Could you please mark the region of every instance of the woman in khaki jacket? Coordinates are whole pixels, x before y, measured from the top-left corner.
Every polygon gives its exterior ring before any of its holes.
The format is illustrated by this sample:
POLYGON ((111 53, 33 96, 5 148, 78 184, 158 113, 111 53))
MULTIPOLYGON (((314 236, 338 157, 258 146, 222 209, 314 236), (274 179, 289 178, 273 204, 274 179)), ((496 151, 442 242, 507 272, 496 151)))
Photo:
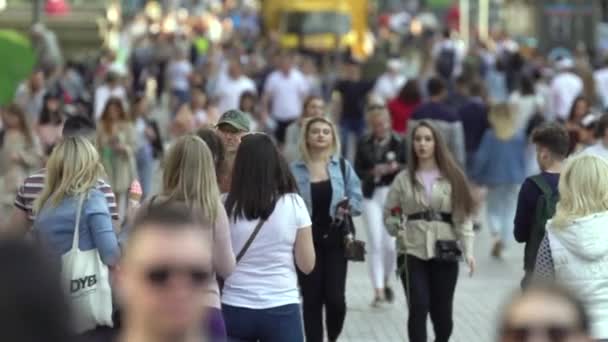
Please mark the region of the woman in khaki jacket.
POLYGON ((432 320, 437 342, 448 342, 453 328, 452 310, 454 293, 458 274, 458 260, 463 254, 472 275, 475 267, 473 255, 473 234, 471 217, 475 204, 464 173, 455 162, 438 131, 429 122, 423 121, 416 125, 412 132, 409 155, 408 169, 401 172, 395 179, 390 189, 384 209, 385 224, 390 234, 397 237, 399 253, 399 269, 409 305, 408 333, 410 342, 427 342, 426 322, 429 312, 432 320))

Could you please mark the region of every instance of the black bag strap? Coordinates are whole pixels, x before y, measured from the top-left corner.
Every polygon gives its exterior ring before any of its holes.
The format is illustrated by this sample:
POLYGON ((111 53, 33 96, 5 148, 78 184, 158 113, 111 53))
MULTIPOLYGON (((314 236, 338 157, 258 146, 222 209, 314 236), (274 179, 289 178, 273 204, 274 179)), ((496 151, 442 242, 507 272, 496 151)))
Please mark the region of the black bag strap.
MULTIPOLYGON (((342 156, 339 161, 345 191, 347 190, 348 184, 346 174, 346 162, 345 160, 342 156)), ((347 220, 347 225, 348 233, 352 234, 353 238, 355 237, 356 233, 352 219, 349 214, 348 220, 347 218, 346 222, 347 220)))
POLYGON ((236 257, 236 264, 240 261, 247 251, 258 234, 261 229, 261 228, 265 222, 265 220, 260 218, 260 220, 256 226, 246 242, 242 248, 239 252, 236 257))
POLYGON ((342 176, 345 189, 347 188, 346 168, 346 163, 344 158, 342 157, 341 156, 339 163, 340 161, 340 168, 342 176))

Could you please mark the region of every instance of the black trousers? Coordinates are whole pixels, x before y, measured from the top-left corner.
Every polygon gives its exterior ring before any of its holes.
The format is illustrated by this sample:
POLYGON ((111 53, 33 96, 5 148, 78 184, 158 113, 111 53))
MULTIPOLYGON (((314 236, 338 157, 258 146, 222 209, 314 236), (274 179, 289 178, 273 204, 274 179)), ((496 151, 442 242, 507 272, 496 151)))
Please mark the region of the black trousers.
POLYGON ((278 143, 282 145, 283 144, 285 143, 287 128, 290 124, 294 122, 296 120, 285 120, 287 121, 276 120, 277 128, 276 126, 275 134, 275 138, 276 138, 278 143))
POLYGON ((409 304, 408 333, 410 342, 427 342, 426 322, 429 312, 434 329, 436 342, 448 342, 453 330, 453 299, 458 276, 458 262, 444 262, 433 259, 426 261, 410 255, 400 255, 398 262, 401 271, 400 275, 409 304), (407 268, 403 267, 407 260, 407 268))
POLYGON ((323 308, 325 308, 325 322, 327 330, 327 336, 330 341, 336 340, 342 331, 346 314, 346 307, 345 290, 347 270, 347 261, 344 256, 344 249, 333 246, 319 246, 315 245, 316 263, 314 270, 308 276, 299 272, 299 281, 302 295, 304 328, 307 342, 323 342, 323 308))

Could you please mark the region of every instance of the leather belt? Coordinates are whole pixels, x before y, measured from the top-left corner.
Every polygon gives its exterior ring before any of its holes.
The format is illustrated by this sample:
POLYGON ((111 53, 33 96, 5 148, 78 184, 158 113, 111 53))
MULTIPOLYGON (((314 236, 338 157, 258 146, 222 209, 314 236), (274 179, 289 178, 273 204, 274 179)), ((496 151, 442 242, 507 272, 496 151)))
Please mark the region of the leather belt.
POLYGON ((446 222, 444 223, 453 224, 452 218, 452 214, 448 213, 444 213, 432 211, 432 210, 415 213, 407 216, 407 219, 411 221, 421 220, 430 222, 433 221, 446 222))

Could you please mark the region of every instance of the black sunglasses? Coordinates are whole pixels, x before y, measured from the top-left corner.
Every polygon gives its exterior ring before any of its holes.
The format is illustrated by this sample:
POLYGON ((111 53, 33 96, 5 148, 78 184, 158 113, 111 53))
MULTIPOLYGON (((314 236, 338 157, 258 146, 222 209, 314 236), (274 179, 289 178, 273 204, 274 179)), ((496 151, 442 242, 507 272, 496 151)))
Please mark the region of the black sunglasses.
POLYGON ((528 326, 506 327, 502 330, 502 335, 505 340, 511 342, 525 342, 530 340, 534 336, 541 335, 548 339, 551 342, 564 342, 569 338, 582 332, 578 327, 553 324, 543 326, 528 326))
POLYGON ((200 287, 208 283, 212 276, 212 274, 209 270, 195 266, 189 266, 181 267, 164 265, 162 266, 157 266, 149 268, 145 273, 145 277, 150 284, 160 287, 166 286, 172 277, 179 275, 187 277, 192 287, 200 287))

